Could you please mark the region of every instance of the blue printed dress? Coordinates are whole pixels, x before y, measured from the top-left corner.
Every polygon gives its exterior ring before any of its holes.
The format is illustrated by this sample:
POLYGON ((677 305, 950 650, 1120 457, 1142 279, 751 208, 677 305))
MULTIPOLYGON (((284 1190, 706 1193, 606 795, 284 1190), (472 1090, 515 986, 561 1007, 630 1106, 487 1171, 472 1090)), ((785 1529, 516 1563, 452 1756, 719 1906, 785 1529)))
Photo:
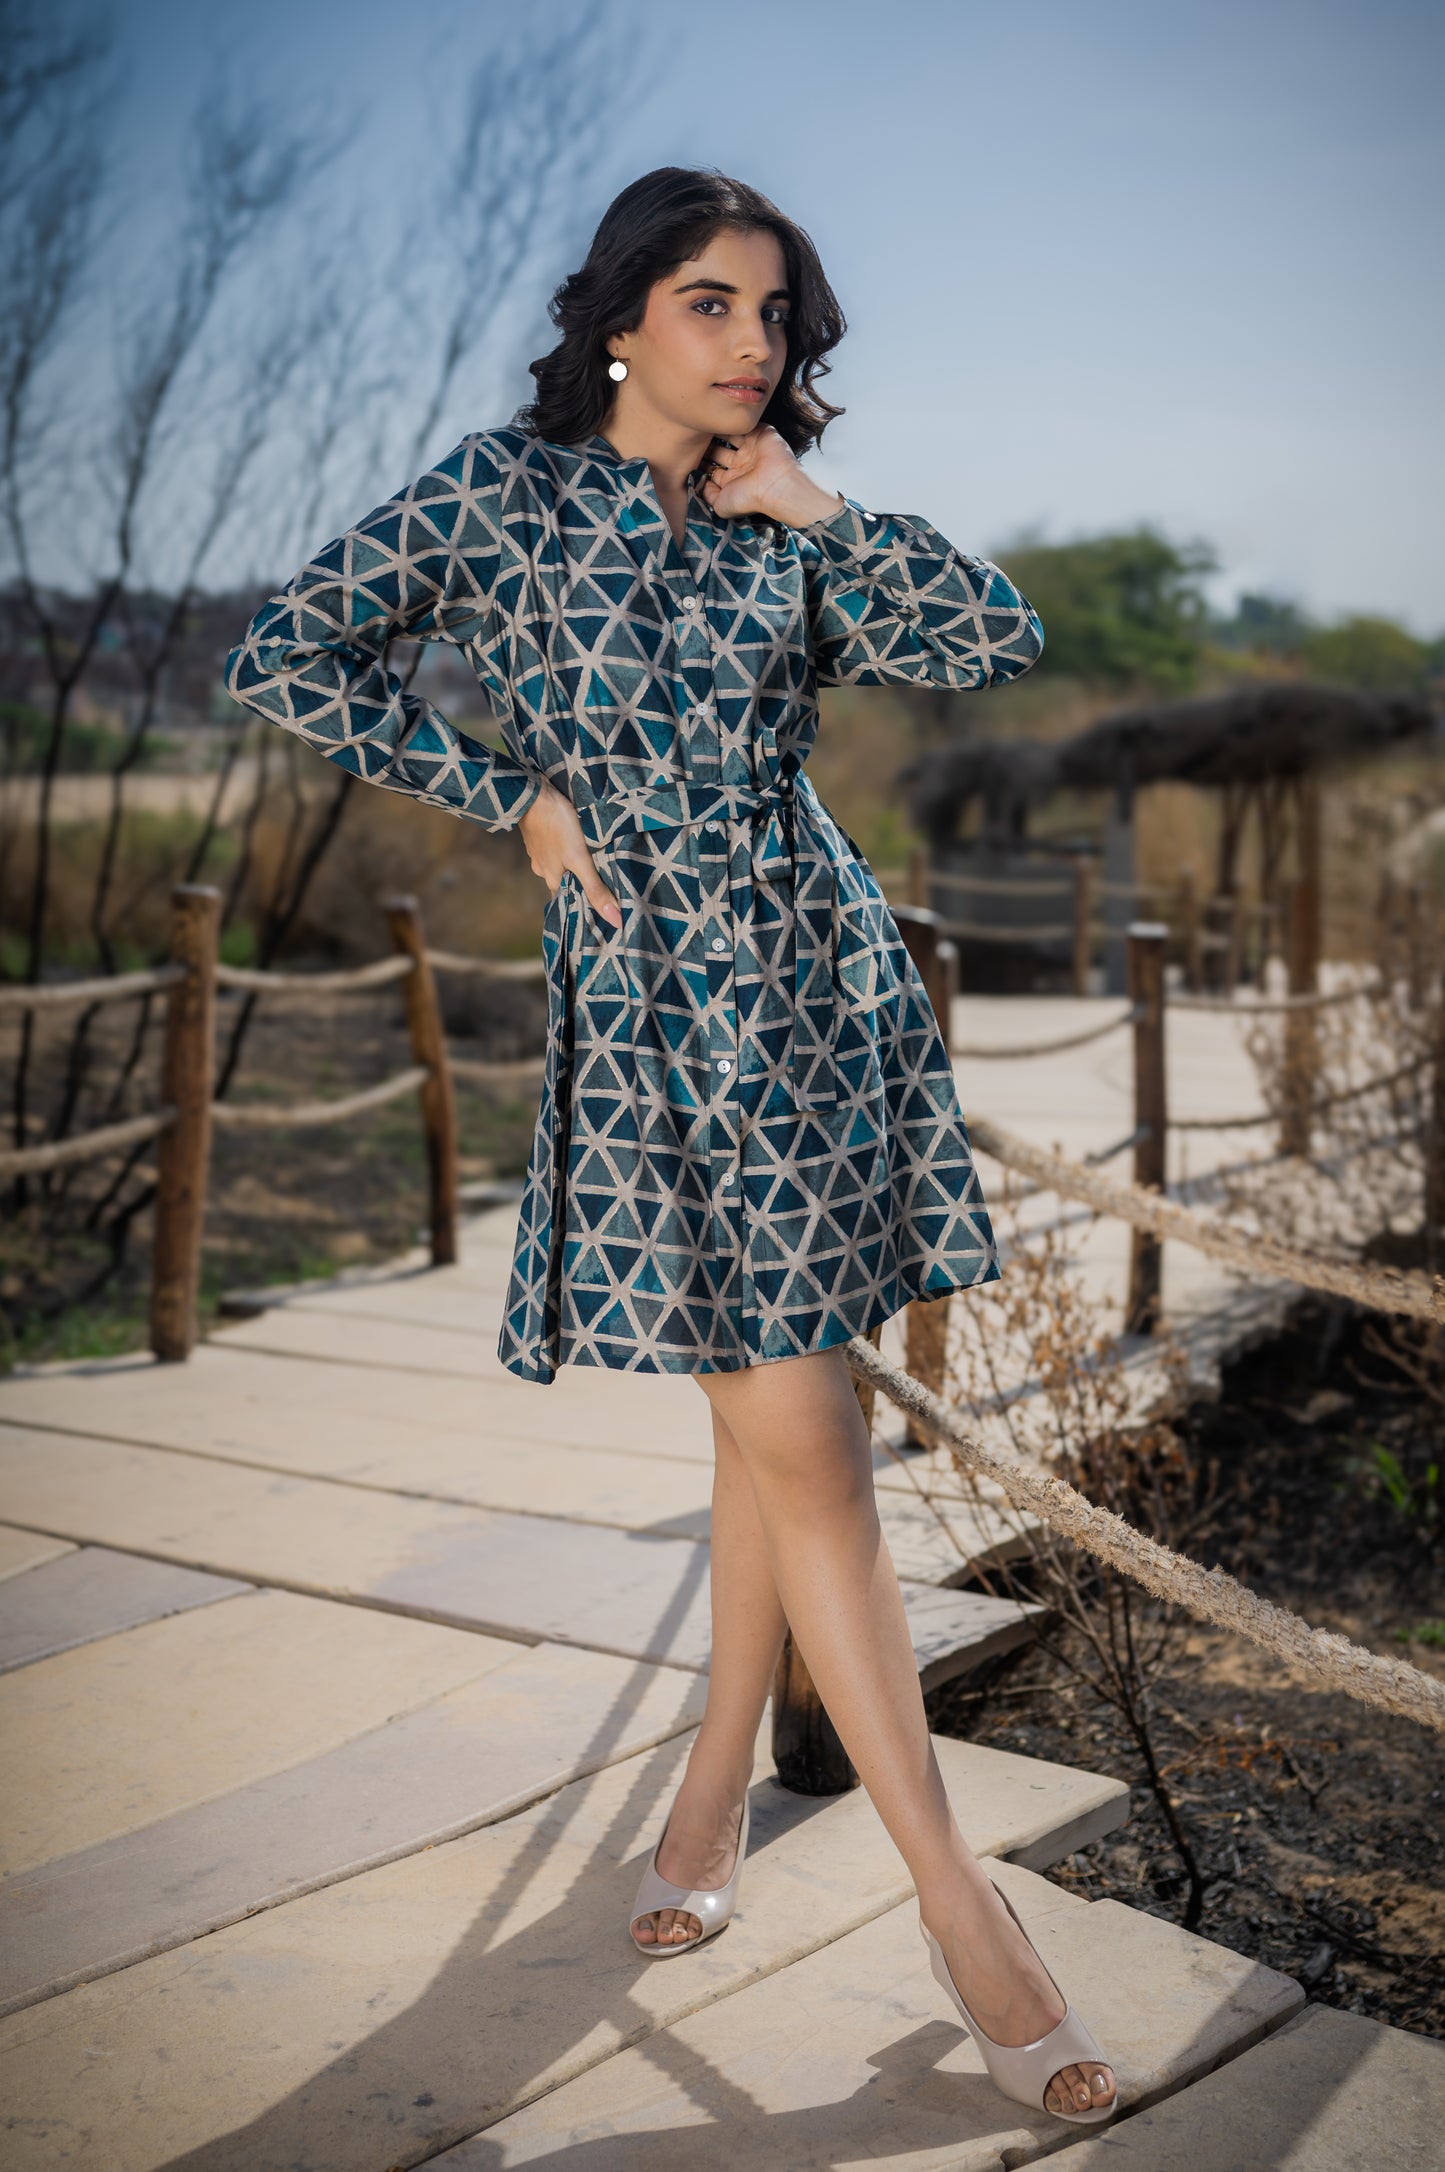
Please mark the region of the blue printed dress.
POLYGON ((501 831, 515 827, 546 778, 571 798, 601 874, 623 908, 620 929, 595 916, 569 870, 544 910, 549 1045, 497 1352, 514 1375, 546 1384, 564 1362, 640 1371, 712 1372, 828 1348, 923 1300, 997 1278, 997 1255, 945 1049, 918 971, 861 851, 825 810, 805 772, 823 686, 893 683, 972 688, 1022 674, 1042 651, 1039 620, 997 566, 954 549, 925 519, 867 511, 850 498, 835 515, 799 529, 713 514, 692 478, 684 544, 675 541, 643 459, 623 459, 602 434, 572 446, 543 440, 514 423, 468 435, 447 457, 317 554, 255 617, 225 666, 231 695, 358 776, 501 831), (390 636, 452 641, 464 650, 500 728, 499 750, 459 731, 381 663, 390 636))

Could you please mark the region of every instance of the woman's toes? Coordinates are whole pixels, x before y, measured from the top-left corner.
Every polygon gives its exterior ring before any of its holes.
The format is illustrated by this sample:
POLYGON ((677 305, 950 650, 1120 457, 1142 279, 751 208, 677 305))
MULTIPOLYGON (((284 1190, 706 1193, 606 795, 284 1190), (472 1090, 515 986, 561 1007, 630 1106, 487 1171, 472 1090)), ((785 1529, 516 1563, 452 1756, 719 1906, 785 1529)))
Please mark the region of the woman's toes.
POLYGON ((1045 2096, 1046 2108, 1056 2114, 1109 2107, 1113 2099, 1114 2089, 1112 2070, 1104 2066, 1083 2068, 1072 2064, 1053 2076, 1045 2096))
POLYGON ((655 1917, 651 1915, 644 1915, 637 1918, 632 1926, 634 1938, 640 1944, 650 1944, 656 1941, 655 1917))

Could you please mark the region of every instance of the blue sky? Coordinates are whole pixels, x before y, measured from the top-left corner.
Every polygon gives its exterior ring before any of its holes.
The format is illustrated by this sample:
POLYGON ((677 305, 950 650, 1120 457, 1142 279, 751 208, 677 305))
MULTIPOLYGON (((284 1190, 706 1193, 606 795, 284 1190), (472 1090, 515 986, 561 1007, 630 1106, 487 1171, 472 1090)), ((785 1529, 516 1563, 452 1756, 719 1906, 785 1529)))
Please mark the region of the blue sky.
MULTIPOLYGON (((713 9, 615 1, 619 34, 639 37, 641 84, 616 119, 595 206, 578 207, 584 232, 615 188, 658 163, 717 165, 759 185, 812 232, 851 325, 827 388, 849 411, 829 433, 818 471, 869 506, 926 515, 963 548, 1001 551, 1025 529, 1056 539, 1145 520, 1218 548, 1221 601, 1247 586, 1292 596, 1320 614, 1384 611, 1431 635, 1445 628, 1445 475, 1441 425, 1444 10, 1410 0, 1335 1, 1039 0, 1015 9, 960 0, 734 0, 713 9)), ((437 152, 454 87, 516 13, 489 0, 206 0, 126 0, 117 17, 126 86, 122 142, 158 220, 189 105, 219 62, 241 87, 323 115, 343 136, 326 194, 368 208, 357 278, 381 280, 406 192, 437 152)), ((544 263, 512 360, 473 386, 443 435, 502 421, 531 388, 519 361, 550 342, 541 303, 571 258, 544 263)), ((562 11, 562 0, 533 0, 534 17, 562 11)))

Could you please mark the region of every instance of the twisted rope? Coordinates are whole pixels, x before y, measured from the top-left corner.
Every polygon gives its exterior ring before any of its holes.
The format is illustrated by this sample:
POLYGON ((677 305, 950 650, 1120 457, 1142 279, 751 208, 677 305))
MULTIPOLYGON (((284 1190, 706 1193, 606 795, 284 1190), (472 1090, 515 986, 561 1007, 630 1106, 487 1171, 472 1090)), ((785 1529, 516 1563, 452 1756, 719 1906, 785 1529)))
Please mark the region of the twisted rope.
POLYGON ((165 990, 186 979, 188 968, 177 962, 152 969, 70 982, 0 986, 0 1013, 57 1009, 97 1002, 117 1001, 165 990))
POLYGON ((1341 1635, 1310 1625, 1299 1616, 1260 1597, 1219 1568, 1208 1570, 1136 1530, 1115 1512, 1095 1506, 1067 1482, 965 1432, 940 1399, 911 1376, 890 1364, 863 1336, 854 1335, 843 1348, 852 1372, 906 1414, 916 1428, 979 1474, 995 1481, 1019 1510, 1030 1512, 1104 1563, 1130 1577, 1157 1598, 1233 1632, 1356 1699, 1445 1733, 1445 1685, 1406 1662, 1372 1653, 1341 1635))
POLYGON ((415 1066, 351 1095, 328 1100, 274 1106, 266 1103, 212 1103, 212 1122, 225 1129, 271 1129, 332 1124, 398 1099, 419 1088, 431 1074, 428 1066, 415 1066))
MULTIPOLYGON (((1313 1116, 1384 1089, 1415 1075, 1434 1061, 1433 1055, 1425 1054, 1406 1063, 1390 1073, 1377 1076, 1353 1086, 1311 1101, 1308 1112, 1313 1116)), ((1199 1117, 1185 1119, 1170 1116, 1169 1123, 1170 1130, 1201 1131, 1258 1127, 1282 1121, 1279 1111, 1268 1110, 1254 1115, 1231 1118, 1199 1117)))
POLYGON ((535 979, 545 977, 545 962, 541 959, 511 960, 461 954, 429 948, 425 954, 434 971, 455 974, 480 975, 510 979, 535 979))
POLYGON ((407 976, 414 968, 414 960, 406 953, 380 958, 356 969, 300 974, 271 970, 241 968, 218 962, 215 981, 222 988, 285 997, 359 991, 383 985, 407 976))
POLYGON ((1025 928, 1005 927, 968 921, 945 921, 941 923, 942 931, 950 936, 981 939, 1006 943, 1032 943, 1051 940, 1073 939, 1075 931, 1073 922, 1042 924, 1025 928))
POLYGON ((1122 1027, 1135 1022, 1143 1015, 1142 1006, 1133 1005, 1101 1024, 1048 1042, 1014 1046, 987 1046, 965 1045, 952 1047, 949 1054, 956 1059, 985 1060, 1018 1060, 1072 1050, 1108 1036, 1122 1027))
POLYGON ((1362 986, 1326 992, 1307 993, 1239 1003, 1230 998, 1177 995, 1166 995, 1167 1008, 1230 1016, 1241 1020, 1269 1014, 1297 1012, 1325 1008, 1385 993, 1382 983, 1372 982, 1362 986))
POLYGON ((144 1142, 165 1130, 176 1120, 176 1108, 169 1106, 158 1111, 102 1127, 74 1137, 22 1149, 0 1152, 0 1177, 36 1174, 104 1156, 144 1142))
POLYGON ((1037 1148, 989 1120, 971 1117, 967 1125, 975 1145, 998 1161, 1036 1179, 1040 1185, 1164 1238, 1182 1242, 1254 1278, 1285 1280, 1348 1299, 1381 1313, 1445 1322, 1445 1278, 1429 1282, 1422 1276, 1305 1255, 1262 1233, 1243 1231, 1198 1215, 1150 1189, 1106 1178, 1083 1166, 1037 1148))

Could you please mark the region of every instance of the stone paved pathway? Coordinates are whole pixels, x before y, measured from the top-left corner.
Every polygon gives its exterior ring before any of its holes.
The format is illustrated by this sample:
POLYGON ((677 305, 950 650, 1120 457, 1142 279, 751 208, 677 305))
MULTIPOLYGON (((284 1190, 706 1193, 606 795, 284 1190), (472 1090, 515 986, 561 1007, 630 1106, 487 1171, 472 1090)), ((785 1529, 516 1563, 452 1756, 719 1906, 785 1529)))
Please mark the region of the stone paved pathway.
MULTIPOLYGON (((1127 1791, 1105 1777, 944 1740, 937 1749, 960 1819, 1117 2062, 1128 2120, 1088 2141, 997 2096, 932 1983, 905 1872, 861 1794, 813 1802, 778 1787, 761 1731, 740 1912, 723 1938, 667 1968, 637 1958, 624 1928, 641 1861, 660 1830, 700 1710, 707 1657, 708 1406, 692 1383, 567 1370, 545 1391, 506 1377, 492 1355, 513 1223, 505 1205, 472 1219, 461 1266, 433 1275, 413 1260, 253 1308, 179 1368, 137 1360, 49 1369, 0 1384, 0 2107, 7 2169, 374 2172, 431 2161, 468 2172, 544 2163, 561 2168, 1002 2168, 1063 2150, 1059 2163, 1335 2172, 1335 2166, 1436 2163, 1445 2047, 1312 2007, 1289 1979, 1115 1903, 1083 1904, 1038 1874, 1127 1816, 1127 1791)), ((949 1588, 961 1565, 883 1442, 897 1425, 880 1406, 877 1490, 927 1682, 1031 1633, 1021 1609, 949 1588)), ((1122 1041, 1009 1078, 961 1067, 966 1101, 1079 1152, 1120 1133, 1122 1041)), ((968 1019, 978 1039, 1047 1030, 1076 1006, 1010 1003, 968 1019)), ((1169 1257, 1170 1293, 1179 1315, 1214 1321, 1230 1291, 1169 1257)), ((975 1555, 1012 1542, 986 1504, 963 1535, 975 1555)), ((1090 1233, 1089 1270, 1107 1285, 1123 1254, 1107 1231, 1090 1233)), ((1248 1085, 1216 1044, 1214 1093, 1232 1105, 1248 1085)))

